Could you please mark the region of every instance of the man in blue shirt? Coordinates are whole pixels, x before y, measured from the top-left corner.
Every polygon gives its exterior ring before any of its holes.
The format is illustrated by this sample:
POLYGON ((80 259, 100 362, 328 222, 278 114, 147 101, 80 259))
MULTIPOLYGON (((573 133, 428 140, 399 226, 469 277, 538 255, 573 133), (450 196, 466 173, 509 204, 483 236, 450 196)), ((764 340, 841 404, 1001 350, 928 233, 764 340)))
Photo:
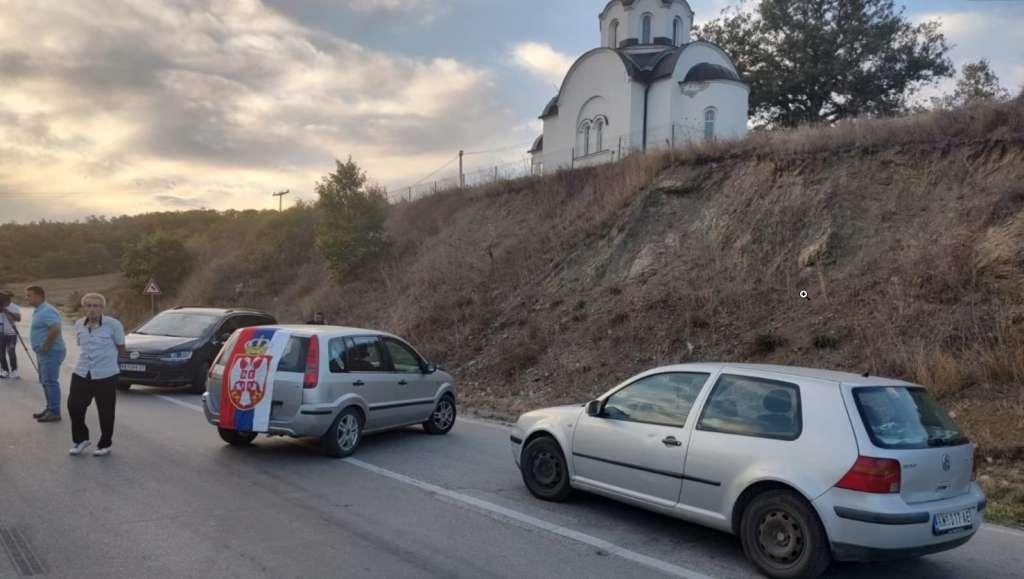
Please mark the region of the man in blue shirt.
POLYGON ((38 286, 26 287, 26 298, 29 304, 35 308, 31 323, 30 341, 38 362, 40 379, 46 399, 46 409, 33 415, 40 422, 57 422, 61 421, 60 404, 61 396, 59 380, 60 374, 60 367, 66 355, 66 348, 61 335, 61 317, 56 308, 47 302, 44 289, 38 286))

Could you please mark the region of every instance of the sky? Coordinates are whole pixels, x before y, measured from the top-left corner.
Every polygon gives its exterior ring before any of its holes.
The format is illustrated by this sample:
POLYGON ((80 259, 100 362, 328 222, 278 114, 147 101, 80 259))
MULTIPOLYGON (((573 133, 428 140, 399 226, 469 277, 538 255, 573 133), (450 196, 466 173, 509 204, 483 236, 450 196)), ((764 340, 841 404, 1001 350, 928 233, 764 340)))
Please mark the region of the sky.
MULTIPOLYGON (((541 130, 539 115, 575 57, 599 44, 597 17, 604 0, 0 0, 0 222, 79 219, 89 215, 119 215, 162 210, 276 208, 275 191, 290 190, 285 202, 315 198, 315 183, 351 155, 374 182, 393 190, 455 175, 457 151, 466 150, 466 171, 524 167, 526 149, 541 130)), ((1007 89, 1017 93, 1024 84, 1024 0, 899 0, 912 22, 940 18, 956 65, 987 57, 1007 89)), ((689 0, 699 24, 739 0, 689 0)))

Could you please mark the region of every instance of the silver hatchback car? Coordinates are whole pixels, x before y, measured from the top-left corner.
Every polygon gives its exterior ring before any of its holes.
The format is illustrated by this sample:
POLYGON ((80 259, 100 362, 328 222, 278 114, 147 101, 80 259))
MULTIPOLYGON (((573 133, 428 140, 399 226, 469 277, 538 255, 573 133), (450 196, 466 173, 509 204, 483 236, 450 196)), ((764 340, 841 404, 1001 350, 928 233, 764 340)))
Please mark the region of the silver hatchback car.
POLYGON ((320 438, 326 455, 337 457, 349 456, 355 451, 363 435, 418 424, 431 434, 446 434, 454 425, 456 418, 456 393, 453 377, 430 363, 405 341, 394 335, 371 330, 325 326, 265 326, 237 330, 225 344, 210 370, 206 392, 202 397, 204 411, 209 423, 217 427, 222 439, 232 445, 247 445, 259 434, 248 430, 247 423, 224 429, 221 419, 223 379, 229 356, 242 336, 249 341, 260 342, 260 337, 284 329, 288 340, 275 360, 269 420, 265 432, 270 435, 320 438))
POLYGON ((917 556, 950 549, 969 541, 982 523, 986 500, 974 478, 974 447, 924 387, 901 381, 838 372, 783 366, 736 364, 687 364, 658 368, 630 378, 589 404, 558 407, 528 412, 518 419, 511 441, 512 455, 530 492, 543 500, 564 500, 575 487, 737 535, 749 560, 770 577, 814 577, 824 572, 831 560, 873 560, 917 556))

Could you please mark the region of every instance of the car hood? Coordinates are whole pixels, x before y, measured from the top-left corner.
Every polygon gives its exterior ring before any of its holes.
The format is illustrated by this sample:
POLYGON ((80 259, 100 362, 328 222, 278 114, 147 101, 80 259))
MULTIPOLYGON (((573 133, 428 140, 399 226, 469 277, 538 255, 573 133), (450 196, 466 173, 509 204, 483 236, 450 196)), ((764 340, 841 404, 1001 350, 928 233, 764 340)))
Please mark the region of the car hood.
POLYGON ((188 338, 131 333, 125 337, 125 346, 128 351, 137 351, 143 353, 162 353, 170 351, 185 350, 195 349, 202 341, 196 338, 188 338))

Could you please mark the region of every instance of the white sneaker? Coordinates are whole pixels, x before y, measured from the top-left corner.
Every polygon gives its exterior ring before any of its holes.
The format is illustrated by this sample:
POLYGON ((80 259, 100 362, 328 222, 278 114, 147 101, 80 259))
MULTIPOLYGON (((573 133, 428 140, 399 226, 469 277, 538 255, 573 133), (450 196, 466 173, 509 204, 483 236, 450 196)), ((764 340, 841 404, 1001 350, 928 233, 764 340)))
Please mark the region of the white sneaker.
POLYGON ((4 379, 8 378, 9 375, 7 371, 0 370, 0 379, 4 379))
POLYGON ((107 447, 103 448, 98 448, 92 452, 93 456, 97 457, 109 455, 111 452, 111 447, 107 447))
POLYGON ((76 444, 69 450, 69 454, 75 456, 80 455, 86 448, 90 446, 91 442, 87 440, 76 444))
POLYGON ((12 379, 20 379, 20 375, 18 370, 13 370, 9 372, 8 377, 12 379))

